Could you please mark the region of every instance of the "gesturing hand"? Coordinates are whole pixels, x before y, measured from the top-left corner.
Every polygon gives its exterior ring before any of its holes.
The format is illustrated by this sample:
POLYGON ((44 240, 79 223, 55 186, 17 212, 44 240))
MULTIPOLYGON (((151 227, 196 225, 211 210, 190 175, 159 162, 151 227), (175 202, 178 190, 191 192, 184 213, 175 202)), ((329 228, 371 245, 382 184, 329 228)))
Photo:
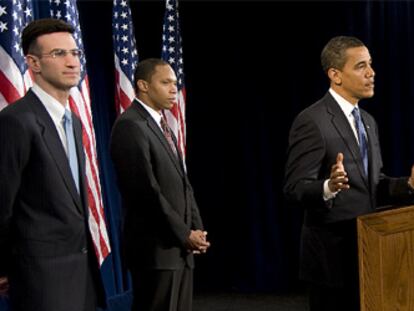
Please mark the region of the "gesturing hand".
POLYGON ((336 163, 332 166, 328 185, 329 189, 333 192, 337 192, 342 190, 349 189, 347 174, 344 167, 343 162, 343 156, 342 152, 337 154, 336 163))

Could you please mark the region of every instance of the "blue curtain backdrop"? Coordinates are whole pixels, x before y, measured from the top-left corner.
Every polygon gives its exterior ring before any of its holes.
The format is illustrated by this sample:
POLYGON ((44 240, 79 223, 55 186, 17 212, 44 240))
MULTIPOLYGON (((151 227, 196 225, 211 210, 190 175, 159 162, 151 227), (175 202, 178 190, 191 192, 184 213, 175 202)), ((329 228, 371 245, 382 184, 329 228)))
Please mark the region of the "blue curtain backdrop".
MULTIPOLYGON (((278 293, 300 290, 301 286, 297 279, 297 265, 299 238, 302 212, 285 206, 282 194, 283 178, 288 132, 294 117, 303 109, 322 97, 328 88, 328 81, 320 67, 319 56, 322 48, 331 37, 338 35, 355 35, 367 44, 372 56, 376 83, 374 98, 360 102, 362 107, 374 115, 379 125, 385 172, 390 175, 408 175, 414 160, 414 127, 411 121, 414 114, 414 9, 411 1, 303 1, 262 1, 199 1, 181 0, 180 10, 187 92, 188 170, 212 246, 207 255, 198 257, 195 275, 196 294, 202 291, 270 291, 278 293)), ((110 297, 112 310, 127 310, 130 302, 129 282, 121 263, 119 251, 119 236, 122 219, 119 196, 108 152, 108 143, 111 127, 116 117, 113 95, 114 76, 111 29, 111 1, 83 1, 78 2, 91 88, 93 116, 96 133, 107 219, 109 223, 113 254, 104 265, 103 272, 106 288, 110 297)), ((164 1, 135 0, 131 4, 140 59, 160 56, 164 1)), ((46 3, 38 0, 36 17, 42 17, 46 3)))

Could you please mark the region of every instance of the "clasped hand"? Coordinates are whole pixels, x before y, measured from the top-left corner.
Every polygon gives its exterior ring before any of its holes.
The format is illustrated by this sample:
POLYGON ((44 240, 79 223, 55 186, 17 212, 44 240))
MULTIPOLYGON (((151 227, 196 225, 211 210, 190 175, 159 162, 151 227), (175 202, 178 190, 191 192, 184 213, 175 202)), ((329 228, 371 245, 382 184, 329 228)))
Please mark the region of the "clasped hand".
POLYGON ((190 236, 188 237, 187 242, 187 249, 191 252, 192 252, 196 254, 205 253, 210 246, 210 242, 207 241, 207 233, 206 231, 196 230, 191 230, 190 236))

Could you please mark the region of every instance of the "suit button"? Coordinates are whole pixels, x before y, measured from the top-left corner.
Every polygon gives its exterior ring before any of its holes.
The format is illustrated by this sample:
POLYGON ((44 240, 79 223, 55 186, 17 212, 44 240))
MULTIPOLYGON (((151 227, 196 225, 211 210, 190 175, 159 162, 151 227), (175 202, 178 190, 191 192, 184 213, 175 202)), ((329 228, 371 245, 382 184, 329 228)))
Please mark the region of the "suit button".
POLYGON ((89 251, 88 250, 86 247, 83 247, 81 250, 82 253, 85 254, 89 251))

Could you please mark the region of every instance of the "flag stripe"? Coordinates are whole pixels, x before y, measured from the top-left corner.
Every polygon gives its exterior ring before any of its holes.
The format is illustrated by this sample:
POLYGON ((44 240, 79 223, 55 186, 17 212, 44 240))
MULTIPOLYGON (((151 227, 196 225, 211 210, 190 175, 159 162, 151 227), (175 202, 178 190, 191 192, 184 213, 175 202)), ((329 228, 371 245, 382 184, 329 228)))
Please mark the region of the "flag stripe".
POLYGON ((135 96, 135 92, 133 87, 133 83, 128 78, 121 69, 117 55, 115 53, 115 73, 116 95, 115 93, 117 109, 119 113, 122 113, 131 103, 135 96))
POLYGON ((99 204, 102 204, 102 199, 99 184, 100 186, 97 164, 93 159, 96 159, 95 146, 95 138, 92 130, 91 117, 84 94, 88 94, 88 91, 85 80, 84 85, 85 90, 82 94, 77 87, 71 90, 70 104, 71 108, 80 118, 83 124, 91 125, 89 126, 84 126, 82 136, 83 144, 85 148, 86 162, 86 167, 87 187, 89 202, 89 209, 90 213, 88 221, 91 228, 91 232, 94 243, 95 250, 99 261, 101 264, 109 252, 109 249, 105 241, 109 241, 105 226, 103 226, 105 223, 103 214, 103 210, 99 208, 99 204))
POLYGON ((7 100, 5 99, 1 93, 0 91, 0 110, 1 110, 7 106, 8 104, 7 100))
POLYGON ((0 71, 0 77, 1 93, 3 96, 7 103, 11 103, 19 99, 21 96, 17 90, 7 77, 5 76, 3 71, 0 71))
POLYGON ((185 146, 186 128, 185 124, 186 126, 185 114, 183 113, 185 110, 185 89, 183 89, 179 92, 178 97, 178 105, 181 109, 178 109, 179 117, 178 115, 180 130, 179 129, 180 136, 179 145, 181 149, 183 152, 183 158, 185 161, 186 150, 185 146))
POLYGON ((121 113, 127 108, 128 108, 132 101, 134 97, 130 98, 124 91, 124 88, 122 88, 122 84, 123 84, 120 80, 120 75, 118 70, 115 70, 116 93, 116 99, 117 109, 121 109, 117 111, 119 112, 117 113, 121 113))
POLYGON ((16 65, 14 61, 4 49, 0 45, 0 70, 3 74, 4 78, 3 82, 8 81, 8 84, 5 85, 1 84, 0 89, 1 92, 9 103, 11 103, 15 101, 24 95, 24 82, 22 78, 22 75, 19 69, 16 65), (10 94, 9 96, 5 94, 10 94))

